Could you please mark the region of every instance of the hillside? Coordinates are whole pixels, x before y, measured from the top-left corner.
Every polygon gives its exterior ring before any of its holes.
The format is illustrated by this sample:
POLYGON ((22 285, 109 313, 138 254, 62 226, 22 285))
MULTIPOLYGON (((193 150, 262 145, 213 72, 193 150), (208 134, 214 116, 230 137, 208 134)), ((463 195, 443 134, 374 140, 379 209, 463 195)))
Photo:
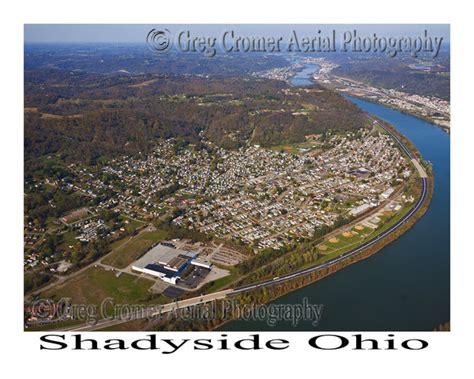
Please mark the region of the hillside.
POLYGON ((357 107, 332 91, 322 88, 302 89, 290 87, 284 82, 252 78, 214 78, 148 75, 105 75, 91 74, 69 75, 62 74, 51 75, 39 70, 26 74, 25 93, 25 160, 28 161, 47 154, 61 154, 66 161, 78 161, 94 164, 99 158, 148 151, 157 138, 180 138, 185 143, 198 143, 203 136, 223 147, 232 149, 249 144, 258 144, 269 146, 284 143, 303 142, 307 134, 323 134, 327 131, 342 131, 355 130, 363 126, 364 118, 357 107))

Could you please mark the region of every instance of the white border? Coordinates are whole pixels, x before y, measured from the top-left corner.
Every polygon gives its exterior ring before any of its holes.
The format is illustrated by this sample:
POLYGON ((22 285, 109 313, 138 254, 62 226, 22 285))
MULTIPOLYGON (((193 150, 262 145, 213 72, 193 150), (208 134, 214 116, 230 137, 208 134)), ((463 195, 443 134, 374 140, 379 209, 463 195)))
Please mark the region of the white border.
MULTIPOLYGON (((446 1, 410 1, 382 2, 378 1, 324 2, 271 1, 266 3, 254 1, 224 2, 197 1, 191 2, 134 1, 130 2, 86 0, 75 2, 57 1, 11 2, 2 9, 2 115, 1 162, 3 215, 1 219, 3 240, 2 263, 3 300, 1 349, 3 361, 2 370, 19 375, 65 375, 71 378, 103 374, 119 377, 145 375, 205 377, 235 377, 264 375, 268 377, 291 377, 303 374, 322 376, 409 377, 417 375, 447 378, 455 372, 473 372, 468 366, 472 353, 470 343, 472 306, 470 280, 473 265, 472 238, 472 185, 471 174, 473 130, 472 113, 472 49, 472 12, 467 6, 457 7, 446 1), (23 23, 157 23, 451 23, 452 63, 452 215, 451 284, 452 302, 451 317, 452 333, 396 333, 397 338, 427 338, 430 342, 430 348, 417 352, 398 351, 392 352, 314 351, 306 347, 305 341, 314 333, 270 333, 274 337, 291 339, 292 348, 281 352, 263 351, 255 352, 189 352, 167 356, 154 352, 131 351, 97 354, 90 352, 39 352, 38 333, 22 333, 22 261, 19 257, 22 250, 23 154, 22 110, 23 86, 23 23)), ((189 333, 173 333, 173 338, 178 338, 189 333)), ((215 333, 201 333, 200 338, 211 334, 215 339, 215 333)), ((131 337, 141 333, 126 333, 131 337)), ((387 333, 375 333, 383 338, 387 333)))

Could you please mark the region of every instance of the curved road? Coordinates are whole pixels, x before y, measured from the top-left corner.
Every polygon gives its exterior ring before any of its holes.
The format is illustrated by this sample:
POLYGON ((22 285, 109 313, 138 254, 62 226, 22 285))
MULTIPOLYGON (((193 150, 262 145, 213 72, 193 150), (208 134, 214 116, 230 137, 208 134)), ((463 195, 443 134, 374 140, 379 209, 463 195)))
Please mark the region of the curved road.
POLYGON ((277 278, 259 283, 241 287, 233 290, 230 294, 234 294, 283 282, 297 277, 306 275, 320 269, 329 267, 343 260, 348 257, 352 256, 373 245, 385 237, 386 237, 398 229, 418 211, 426 198, 428 191, 428 183, 427 179, 423 177, 422 180, 422 193, 416 204, 404 217, 391 227, 384 232, 373 239, 361 245, 360 246, 324 263, 277 278))
POLYGON ((245 286, 234 289, 230 294, 234 294, 271 285, 276 284, 314 272, 320 269, 332 266, 348 257, 358 254, 363 250, 375 244, 380 240, 394 232, 402 226, 407 221, 415 215, 415 214, 420 208, 425 200, 428 193, 428 181, 426 177, 426 174, 411 153, 398 137, 376 120, 369 116, 373 123, 381 127, 394 139, 413 162, 420 175, 422 183, 422 191, 419 198, 411 210, 401 219, 387 230, 371 240, 368 241, 360 246, 324 263, 304 269, 276 278, 258 283, 245 286))
MULTIPOLYGON (((179 309, 204 303, 219 299, 222 299, 228 296, 255 289, 277 284, 299 277, 304 276, 321 269, 330 267, 344 260, 351 256, 353 256, 370 247, 397 230, 405 224, 409 219, 413 217, 423 204, 428 194, 428 182, 426 173, 422 167, 398 137, 372 117, 368 116, 371 121, 385 130, 398 144, 411 160, 420 175, 422 186, 421 194, 414 206, 395 224, 379 235, 359 246, 326 262, 279 277, 257 283, 244 286, 238 288, 225 290, 164 305, 159 312, 151 314, 151 316, 162 314, 179 309)), ((61 330, 79 331, 92 330, 115 325, 138 318, 144 318, 139 316, 132 315, 126 320, 121 319, 107 320, 101 320, 93 325, 86 324, 78 325, 61 330)))

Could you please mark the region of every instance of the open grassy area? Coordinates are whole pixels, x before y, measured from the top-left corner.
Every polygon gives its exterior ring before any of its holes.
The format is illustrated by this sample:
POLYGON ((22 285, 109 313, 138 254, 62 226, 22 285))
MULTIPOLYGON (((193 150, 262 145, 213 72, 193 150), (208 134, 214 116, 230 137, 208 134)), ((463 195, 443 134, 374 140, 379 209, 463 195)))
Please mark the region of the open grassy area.
POLYGON ((278 145, 271 147, 272 150, 289 153, 296 154, 302 153, 303 152, 299 149, 309 149, 313 152, 315 152, 319 151, 319 145, 317 142, 311 141, 307 141, 305 142, 293 144, 286 144, 278 145))
POLYGON ((380 234, 386 230, 400 220, 403 216, 409 212, 413 205, 409 204, 410 205, 405 205, 396 213, 389 218, 385 217, 381 217, 382 221, 383 219, 383 224, 377 230, 377 234, 380 234))
POLYGON ((123 243, 117 243, 112 246, 113 252, 103 259, 102 263, 119 268, 124 268, 126 267, 137 259, 151 247, 155 243, 167 238, 167 232, 160 230, 150 232, 145 232, 129 239, 127 238, 123 243))
POLYGON ((81 243, 76 239, 75 238, 76 234, 72 231, 68 231, 62 235, 62 241, 63 241, 59 246, 62 250, 66 251, 70 251, 72 250, 68 247, 73 245, 73 248, 79 245, 81 243))
POLYGON ((397 222, 411 209, 411 205, 405 205, 403 208, 391 217, 384 216, 380 217, 382 221, 379 228, 375 230, 365 227, 361 230, 355 227, 351 231, 358 233, 350 237, 345 237, 342 233, 336 236, 338 242, 334 244, 327 241, 324 242, 324 246, 329 247, 325 251, 321 251, 324 255, 322 258, 318 259, 317 263, 322 263, 336 257, 361 245, 376 236, 382 233, 397 222))
POLYGON ((153 285, 152 281, 144 278, 140 278, 129 274, 123 274, 117 277, 115 271, 108 271, 101 267, 91 267, 78 275, 68 280, 52 289, 40 294, 44 298, 49 298, 58 300, 62 298, 71 298, 72 303, 77 304, 90 304, 99 305, 105 299, 109 297, 113 298, 115 303, 133 303, 142 302, 148 299, 149 294, 148 289, 153 285))
POLYGON ((125 221, 125 228, 128 232, 132 232, 137 229, 141 227, 147 223, 143 222, 140 222, 140 221, 129 218, 126 216, 120 216, 120 219, 125 221))
POLYGON ((343 247, 347 245, 348 244, 345 240, 341 235, 337 235, 335 238, 331 238, 324 243, 327 246, 335 250, 343 247))
POLYGON ((339 236, 340 240, 346 242, 344 243, 350 244, 355 243, 363 239, 362 234, 353 234, 351 233, 347 234, 343 233, 343 234, 339 236))

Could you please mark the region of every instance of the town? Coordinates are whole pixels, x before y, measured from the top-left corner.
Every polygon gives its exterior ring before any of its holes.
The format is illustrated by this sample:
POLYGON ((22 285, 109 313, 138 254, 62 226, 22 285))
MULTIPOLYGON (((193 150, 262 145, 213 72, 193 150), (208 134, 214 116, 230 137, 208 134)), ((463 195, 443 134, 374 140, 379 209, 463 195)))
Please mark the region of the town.
MULTIPOLYGON (((113 236, 115 240, 130 227, 144 225, 152 219, 170 217, 176 227, 193 230, 211 237, 250 247, 256 251, 268 248, 276 249, 311 236, 321 225, 332 226, 341 218, 349 219, 377 206, 411 175, 409 161, 405 158, 389 136, 376 129, 367 128, 355 133, 328 135, 323 142, 320 135, 308 135, 306 143, 298 145, 295 152, 265 148, 255 145, 233 151, 221 148, 204 139, 206 148, 199 149, 192 145, 179 147, 176 140, 170 139, 159 142, 153 152, 145 156, 116 158, 96 171, 77 164, 70 164, 69 168, 76 179, 48 180, 48 185, 70 189, 91 200, 94 205, 80 208, 60 217, 55 223, 58 229, 54 233, 73 233, 75 241, 88 242, 113 236), (122 215, 112 223, 102 215, 111 213, 122 215)), ((35 246, 40 235, 46 231, 26 223, 25 228, 25 248, 35 246)), ((26 255, 25 265, 33 267, 38 264, 36 254, 26 255)), ((54 262, 54 254, 43 265, 54 262)))
MULTIPOLYGON (((314 72, 311 76, 315 82, 336 90, 342 93, 363 98, 372 101, 403 111, 428 120, 434 123, 444 130, 449 133, 450 129, 450 102, 435 96, 424 96, 394 89, 371 85, 360 81, 334 74, 333 70, 340 66, 336 63, 331 61, 326 58, 304 58, 288 67, 282 68, 277 68, 266 71, 254 73, 254 76, 289 82, 295 75, 307 65, 315 67, 314 72)), ((418 64, 411 64, 407 67, 422 72, 429 72, 431 67, 418 64)))

